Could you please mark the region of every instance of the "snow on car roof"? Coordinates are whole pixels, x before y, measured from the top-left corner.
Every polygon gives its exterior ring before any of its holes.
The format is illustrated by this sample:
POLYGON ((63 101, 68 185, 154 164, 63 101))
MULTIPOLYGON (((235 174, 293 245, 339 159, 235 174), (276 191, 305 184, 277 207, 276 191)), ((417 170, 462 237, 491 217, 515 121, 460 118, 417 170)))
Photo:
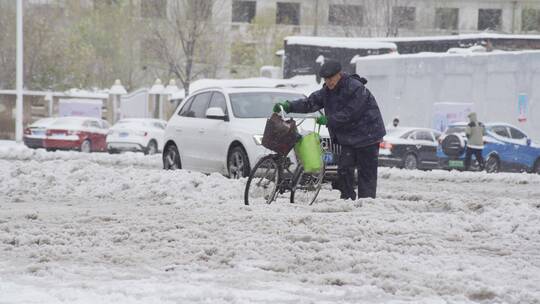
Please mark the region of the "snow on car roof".
POLYGON ((97 120, 96 118, 88 117, 87 117, 67 116, 66 117, 62 117, 58 118, 55 122, 50 125, 54 126, 65 125, 78 126, 82 125, 82 123, 88 120, 97 120))
POLYGON ((46 117, 48 118, 43 118, 36 121, 31 124, 30 123, 30 127, 45 127, 50 125, 56 121, 57 119, 58 118, 50 117, 46 117))
POLYGON ((290 79, 276 79, 260 77, 255 78, 233 79, 201 79, 192 83, 189 91, 194 92, 209 88, 268 88, 291 87, 311 85, 316 83, 314 75, 305 75, 302 77, 294 77, 290 79))
POLYGON ((277 88, 256 87, 244 88, 240 87, 236 87, 234 88, 224 88, 224 90, 228 93, 254 93, 261 92, 286 93, 290 94, 305 95, 297 91, 289 89, 277 88))
POLYGON ((201 79, 194 82, 190 85, 191 92, 193 92, 212 87, 218 87, 222 88, 231 87, 263 87, 274 88, 284 81, 279 79, 273 79, 260 77, 258 78, 232 79, 201 79))

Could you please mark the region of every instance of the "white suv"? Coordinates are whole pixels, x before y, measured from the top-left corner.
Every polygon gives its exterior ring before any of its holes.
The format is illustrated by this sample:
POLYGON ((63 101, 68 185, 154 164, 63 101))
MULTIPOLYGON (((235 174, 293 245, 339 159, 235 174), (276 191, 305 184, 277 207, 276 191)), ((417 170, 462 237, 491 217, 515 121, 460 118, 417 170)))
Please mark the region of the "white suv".
MULTIPOLYGON (((185 169, 199 171, 207 173, 219 172, 232 178, 248 177, 250 170, 260 158, 271 152, 260 145, 267 118, 271 116, 272 110, 275 103, 286 100, 293 100, 304 98, 303 94, 294 91, 272 88, 247 88, 213 87, 199 90, 193 93, 178 107, 169 121, 165 133, 165 145, 163 151, 163 159, 164 169, 185 169)), ((298 128, 302 133, 314 128, 313 122, 307 120, 298 128)), ((321 136, 328 137, 328 133, 326 129, 321 130, 321 136)), ((304 114, 291 114, 301 118, 304 114)))

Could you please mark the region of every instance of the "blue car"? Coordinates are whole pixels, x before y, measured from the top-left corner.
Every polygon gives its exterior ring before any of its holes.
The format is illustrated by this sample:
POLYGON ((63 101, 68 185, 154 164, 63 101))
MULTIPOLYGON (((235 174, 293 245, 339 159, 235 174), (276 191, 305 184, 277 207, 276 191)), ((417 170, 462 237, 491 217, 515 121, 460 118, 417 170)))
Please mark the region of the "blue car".
MULTIPOLYGON (((531 172, 540 174, 540 145, 533 143, 531 139, 520 129, 512 125, 504 123, 490 123, 486 125, 486 133, 484 136, 484 148, 482 154, 486 162, 485 166, 486 172, 531 172)), ((447 130, 440 136, 437 152, 440 167, 444 169, 464 169, 464 162, 467 140, 465 134, 467 123, 456 123, 448 126, 447 130)))

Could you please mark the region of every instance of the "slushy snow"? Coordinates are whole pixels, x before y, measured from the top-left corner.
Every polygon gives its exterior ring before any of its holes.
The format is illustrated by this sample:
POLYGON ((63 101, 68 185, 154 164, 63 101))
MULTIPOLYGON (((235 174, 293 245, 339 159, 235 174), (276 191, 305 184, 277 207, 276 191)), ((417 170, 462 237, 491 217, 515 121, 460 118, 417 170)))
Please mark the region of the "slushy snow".
POLYGON ((338 193, 326 186, 314 206, 290 205, 287 197, 270 205, 245 206, 242 201, 245 180, 230 180, 218 174, 207 175, 195 172, 161 170, 161 157, 130 153, 117 155, 35 151, 14 145, 0 146, 0 303, 407 303, 540 303, 540 176, 531 174, 495 174, 436 171, 409 171, 381 168, 379 175, 379 198, 341 202, 338 193))

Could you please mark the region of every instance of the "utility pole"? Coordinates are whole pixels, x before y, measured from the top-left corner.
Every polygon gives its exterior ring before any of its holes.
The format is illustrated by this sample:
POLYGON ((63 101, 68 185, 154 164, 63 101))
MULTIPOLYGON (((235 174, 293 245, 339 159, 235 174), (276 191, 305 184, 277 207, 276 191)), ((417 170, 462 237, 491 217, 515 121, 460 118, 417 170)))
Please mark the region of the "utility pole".
POLYGON ((15 138, 17 142, 21 142, 23 135, 23 53, 23 0, 17 0, 17 26, 16 24, 17 32, 17 53, 16 76, 16 91, 17 95, 16 106, 16 119, 15 134, 15 138))

